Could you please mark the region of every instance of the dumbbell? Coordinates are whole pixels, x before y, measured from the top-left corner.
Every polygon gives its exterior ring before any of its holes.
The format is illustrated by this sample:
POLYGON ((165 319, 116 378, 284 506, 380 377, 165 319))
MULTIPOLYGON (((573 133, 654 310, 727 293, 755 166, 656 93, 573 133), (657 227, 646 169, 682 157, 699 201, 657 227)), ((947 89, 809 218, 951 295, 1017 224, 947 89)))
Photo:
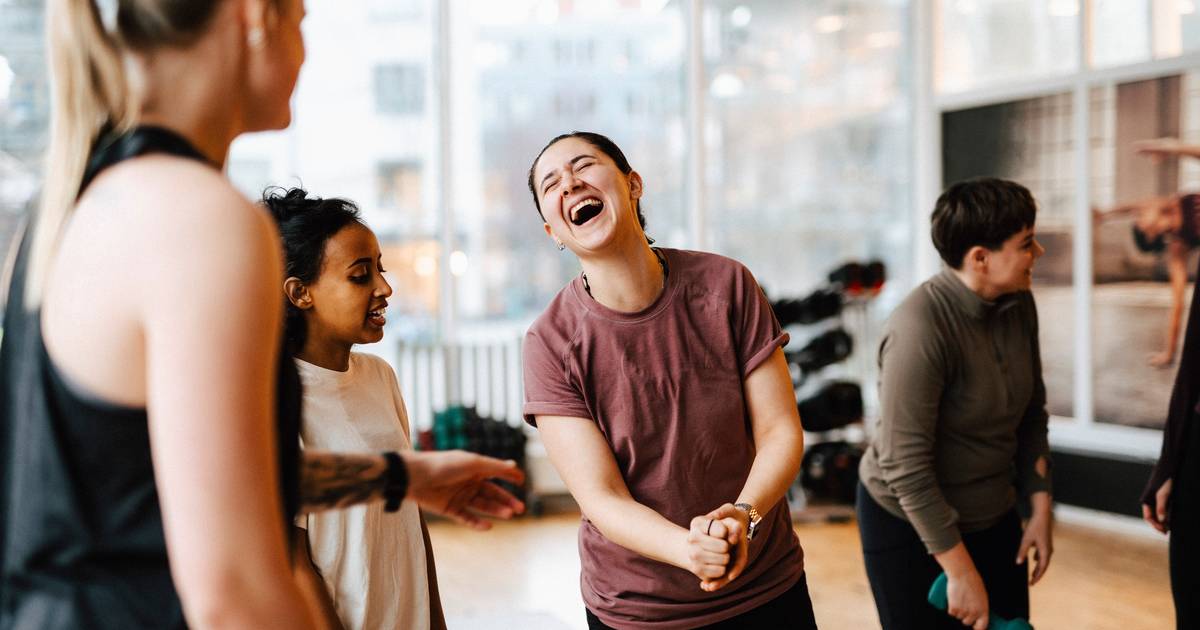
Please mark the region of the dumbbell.
MULTIPOLYGON (((939 610, 944 611, 948 610, 948 598, 947 591, 948 579, 946 574, 942 573, 933 583, 927 597, 928 602, 939 610)), ((1004 619, 993 613, 989 613, 989 621, 988 626, 989 630, 1034 630, 1029 622, 1023 619, 1004 619)))
POLYGON ((801 464, 801 484, 817 498, 832 500, 845 504, 853 504, 858 480, 858 467, 863 451, 856 445, 841 441, 820 442, 806 449, 801 464))
POLYGON ((827 366, 841 361, 849 356, 853 349, 853 340, 845 331, 839 328, 825 332, 812 340, 798 351, 785 354, 787 361, 798 366, 803 373, 811 373, 827 366))
POLYGON ((771 306, 781 325, 785 327, 795 324, 809 325, 837 315, 841 312, 843 304, 843 298, 841 293, 828 289, 817 289, 806 297, 799 299, 784 299, 773 302, 771 306))
POLYGON ((826 431, 843 427, 863 419, 863 406, 861 388, 856 383, 845 381, 835 381, 825 384, 818 393, 798 403, 798 411, 805 430, 812 432, 826 431))
POLYGON ((848 294, 855 295, 865 292, 877 293, 886 280, 886 266, 880 261, 872 261, 864 265, 856 262, 846 263, 830 272, 828 278, 831 283, 839 287, 848 294))

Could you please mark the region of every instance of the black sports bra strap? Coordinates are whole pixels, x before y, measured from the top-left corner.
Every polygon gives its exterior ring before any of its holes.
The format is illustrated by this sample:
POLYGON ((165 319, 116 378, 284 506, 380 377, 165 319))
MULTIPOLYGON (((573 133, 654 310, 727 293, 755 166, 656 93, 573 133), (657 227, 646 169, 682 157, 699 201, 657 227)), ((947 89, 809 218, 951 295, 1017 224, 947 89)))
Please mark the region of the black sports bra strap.
POLYGON ((166 128, 154 126, 140 126, 120 135, 103 132, 91 151, 79 191, 81 196, 97 175, 107 168, 125 160, 152 153, 163 153, 196 160, 211 165, 208 159, 186 139, 177 133, 166 128))

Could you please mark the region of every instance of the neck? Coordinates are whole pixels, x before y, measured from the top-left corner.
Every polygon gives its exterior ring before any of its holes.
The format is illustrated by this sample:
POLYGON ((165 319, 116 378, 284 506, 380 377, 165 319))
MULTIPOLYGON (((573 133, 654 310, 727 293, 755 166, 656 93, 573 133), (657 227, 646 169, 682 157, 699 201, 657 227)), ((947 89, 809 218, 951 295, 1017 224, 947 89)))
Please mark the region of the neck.
POLYGON ((656 300, 665 288, 665 272, 656 255, 639 231, 638 240, 599 256, 590 256, 581 260, 592 298, 607 308, 621 312, 636 312, 645 309, 656 300))
POLYGON ((294 356, 313 365, 334 371, 343 372, 347 371, 349 367, 349 360, 352 346, 320 339, 310 335, 306 340, 302 349, 294 356))
POLYGON ((965 270, 957 269, 950 270, 956 275, 963 284, 984 300, 990 302, 994 301, 1004 293, 999 291, 996 287, 992 286, 984 279, 977 274, 965 270))
POLYGON ((230 146, 242 129, 240 110, 230 104, 239 92, 235 87, 237 72, 231 72, 228 55, 197 50, 213 46, 215 42, 200 42, 195 48, 183 50, 165 49, 156 50, 153 56, 138 57, 138 75, 143 87, 138 120, 139 124, 160 126, 180 134, 218 168, 223 168, 230 146))

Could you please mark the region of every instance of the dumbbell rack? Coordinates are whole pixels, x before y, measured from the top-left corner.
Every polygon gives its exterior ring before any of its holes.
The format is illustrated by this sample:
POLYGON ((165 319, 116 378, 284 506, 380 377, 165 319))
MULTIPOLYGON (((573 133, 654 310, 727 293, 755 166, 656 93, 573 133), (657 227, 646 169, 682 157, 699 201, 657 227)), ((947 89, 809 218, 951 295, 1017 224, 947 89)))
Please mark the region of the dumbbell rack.
MULTIPOLYGON (((794 324, 785 328, 793 338, 788 346, 801 347, 809 340, 826 331, 839 327, 848 332, 854 341, 851 354, 841 361, 799 378, 794 378, 797 400, 803 400, 814 393, 823 383, 836 379, 856 382, 861 386, 863 402, 863 419, 846 426, 822 431, 805 431, 805 451, 819 444, 840 441, 863 446, 867 439, 866 419, 874 417, 877 406, 877 369, 875 358, 879 334, 873 307, 874 295, 846 296, 841 313, 837 316, 814 324, 794 324)), ((840 521, 853 519, 854 505, 822 500, 811 500, 808 492, 801 483, 801 474, 789 489, 787 496, 793 522, 840 521)), ((798 370, 793 367, 795 377, 798 370)))

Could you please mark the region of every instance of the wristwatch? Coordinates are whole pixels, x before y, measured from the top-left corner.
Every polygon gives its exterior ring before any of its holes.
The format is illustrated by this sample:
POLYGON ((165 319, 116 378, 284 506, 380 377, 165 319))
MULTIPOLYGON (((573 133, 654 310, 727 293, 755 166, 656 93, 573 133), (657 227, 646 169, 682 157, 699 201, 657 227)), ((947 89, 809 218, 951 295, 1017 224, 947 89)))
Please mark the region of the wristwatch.
POLYGON ((761 516, 757 510, 753 505, 746 503, 737 503, 734 507, 745 511, 748 515, 749 519, 747 536, 747 540, 752 540, 756 533, 761 520, 761 516))

